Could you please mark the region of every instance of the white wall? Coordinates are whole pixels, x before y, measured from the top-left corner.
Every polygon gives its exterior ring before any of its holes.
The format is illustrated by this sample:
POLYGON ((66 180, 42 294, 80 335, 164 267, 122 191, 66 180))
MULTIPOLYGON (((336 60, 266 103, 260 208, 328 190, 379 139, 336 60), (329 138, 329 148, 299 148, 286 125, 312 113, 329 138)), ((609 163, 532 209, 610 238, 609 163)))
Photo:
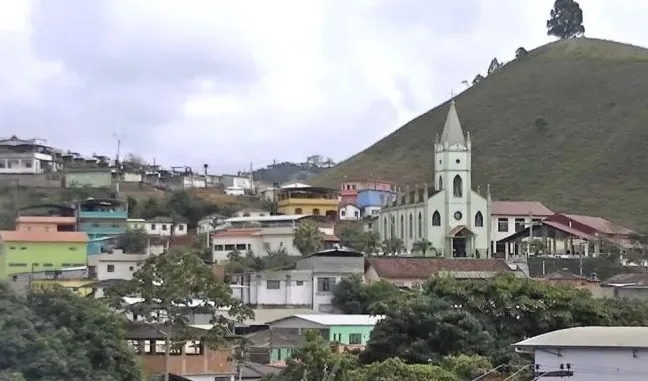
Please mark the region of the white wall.
POLYGON ((0 173, 9 174, 32 174, 43 173, 46 166, 52 165, 52 156, 48 154, 35 152, 36 153, 18 153, 2 152, 0 155, 0 173))
POLYGON ((212 238, 212 242, 213 260, 219 261, 226 260, 229 253, 239 246, 237 250, 244 253, 250 249, 257 257, 262 257, 268 255, 268 251, 275 251, 284 248, 289 255, 300 255, 300 253, 293 244, 293 235, 294 229, 291 227, 279 227, 277 228, 262 228, 258 231, 245 236, 234 236, 216 237, 212 238))
POLYGON ((183 236, 187 235, 187 223, 182 223, 174 224, 171 222, 152 222, 144 221, 137 219, 127 221, 129 229, 144 229, 148 235, 163 236, 183 236))
POLYGON ((338 211, 338 218, 341 220, 359 220, 360 218, 360 209, 355 206, 350 204, 340 207, 338 211))
POLYGON ((232 279, 233 296, 246 304, 276 306, 299 306, 309 308, 311 307, 311 298, 313 281, 312 276, 312 272, 307 270, 292 270, 290 271, 262 272, 250 275, 249 280, 244 276, 240 276, 232 279), (279 288, 275 288, 278 284, 279 288))
MULTIPOLYGON (((540 365, 540 372, 559 370, 561 365, 571 364, 574 375, 566 379, 573 381, 632 381, 645 380, 648 374, 648 349, 640 349, 635 353, 630 349, 613 349, 597 348, 589 349, 569 348, 560 350, 560 356, 555 355, 556 350, 535 350, 535 363, 540 365)), ((557 377, 541 377, 540 380, 555 380, 557 377)))
POLYGON ((245 188, 239 187, 227 187, 225 190, 225 194, 230 195, 237 196, 246 194, 245 193, 245 188))

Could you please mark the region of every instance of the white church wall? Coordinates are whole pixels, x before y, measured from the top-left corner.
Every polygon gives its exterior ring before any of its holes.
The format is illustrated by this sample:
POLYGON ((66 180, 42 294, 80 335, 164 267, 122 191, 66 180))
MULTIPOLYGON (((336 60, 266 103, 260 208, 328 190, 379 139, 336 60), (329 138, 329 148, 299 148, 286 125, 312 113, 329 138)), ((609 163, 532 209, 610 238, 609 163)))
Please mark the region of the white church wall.
POLYGON ((471 199, 470 222, 469 229, 475 233, 475 250, 479 251, 480 255, 480 258, 486 258, 487 253, 489 253, 490 242, 489 231, 491 217, 488 212, 488 204, 487 200, 476 192, 473 191, 471 199), (483 219, 483 223, 481 227, 475 226, 476 216, 478 212, 481 212, 483 219))

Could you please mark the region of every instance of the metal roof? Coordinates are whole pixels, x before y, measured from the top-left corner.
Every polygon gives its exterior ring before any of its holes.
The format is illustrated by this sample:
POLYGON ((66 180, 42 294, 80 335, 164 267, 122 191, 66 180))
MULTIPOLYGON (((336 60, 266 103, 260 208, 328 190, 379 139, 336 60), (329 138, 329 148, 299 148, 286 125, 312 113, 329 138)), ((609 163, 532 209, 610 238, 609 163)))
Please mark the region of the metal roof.
POLYGON ((554 331, 530 338, 513 344, 514 347, 521 348, 557 348, 561 347, 584 348, 648 348, 648 327, 638 327, 616 326, 607 327, 597 326, 592 326, 588 327, 577 327, 554 331))
MULTIPOLYGON (((278 320, 297 318, 309 321, 313 323, 325 326, 372 326, 384 318, 384 315, 349 314, 297 314, 278 320)), ((271 324, 277 321, 267 323, 271 324)))
POLYGON ((229 218, 223 221, 224 222, 268 222, 291 221, 295 221, 310 215, 274 215, 272 216, 265 216, 237 217, 229 218))

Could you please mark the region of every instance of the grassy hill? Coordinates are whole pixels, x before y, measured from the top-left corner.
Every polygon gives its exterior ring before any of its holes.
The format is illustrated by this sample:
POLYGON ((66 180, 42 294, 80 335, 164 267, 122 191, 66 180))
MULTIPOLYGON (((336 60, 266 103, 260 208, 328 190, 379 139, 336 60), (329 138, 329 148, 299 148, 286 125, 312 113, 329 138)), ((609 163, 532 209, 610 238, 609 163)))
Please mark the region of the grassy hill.
MULTIPOLYGON (((456 98, 458 112, 464 131, 470 131, 473 143, 473 186, 491 184, 494 200, 539 200, 554 210, 602 216, 648 232, 648 58, 648 50, 614 42, 590 39, 573 39, 542 46, 507 64, 456 98)), ((353 178, 369 177, 370 172, 403 185, 431 181, 433 170, 433 146, 435 135, 442 130, 448 108, 447 102, 411 121, 390 135, 314 179, 312 184, 335 186, 346 176, 353 178)))

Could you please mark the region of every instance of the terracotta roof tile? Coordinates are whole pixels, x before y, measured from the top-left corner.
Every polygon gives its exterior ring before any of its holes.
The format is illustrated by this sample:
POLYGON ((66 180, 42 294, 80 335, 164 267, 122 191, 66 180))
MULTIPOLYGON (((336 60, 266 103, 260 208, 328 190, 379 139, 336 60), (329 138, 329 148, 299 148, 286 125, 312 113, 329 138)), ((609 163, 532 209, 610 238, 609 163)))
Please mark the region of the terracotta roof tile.
POLYGON ((17 217, 16 222, 20 223, 33 224, 76 224, 76 217, 46 216, 21 216, 17 217))
POLYGON ((491 214, 505 216, 527 216, 531 214, 534 216, 543 217, 555 214, 548 208, 541 203, 536 201, 493 201, 491 207, 491 214))
POLYGON ((367 259, 369 263, 374 269, 379 277, 383 278, 400 279, 426 279, 440 272, 446 271, 477 272, 494 272, 499 273, 512 272, 511 268, 508 266, 504 260, 496 259, 451 258, 399 257, 376 257, 367 259))
POLYGON ((13 242, 74 242, 83 243, 88 242, 88 235, 83 232, 52 232, 30 231, 0 231, 0 238, 2 241, 13 242))
POLYGON ((582 215, 567 214, 563 214, 564 216, 582 224, 590 227, 600 232, 605 234, 616 235, 624 235, 633 234, 633 231, 624 227, 613 223, 601 217, 588 216, 582 215))

